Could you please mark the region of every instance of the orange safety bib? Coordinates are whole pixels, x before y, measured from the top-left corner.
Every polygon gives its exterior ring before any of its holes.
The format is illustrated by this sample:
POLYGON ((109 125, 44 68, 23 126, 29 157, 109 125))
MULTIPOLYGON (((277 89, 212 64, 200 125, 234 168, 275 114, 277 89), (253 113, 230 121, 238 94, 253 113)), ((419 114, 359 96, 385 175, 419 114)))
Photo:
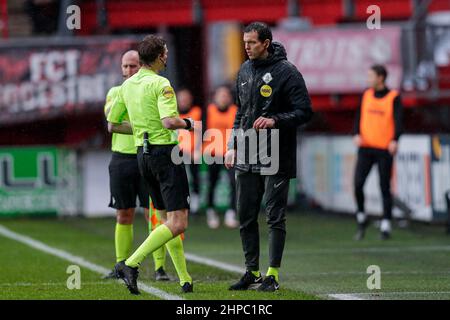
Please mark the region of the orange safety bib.
MULTIPOLYGON (((179 148, 185 153, 193 154, 195 146, 194 133, 194 131, 180 130, 178 132, 179 148)), ((179 115, 182 118, 191 118, 195 121, 201 121, 201 108, 198 106, 193 106, 189 111, 188 113, 179 115)), ((198 138, 201 139, 201 137, 198 138)))
POLYGON ((362 144, 360 146, 381 149, 387 149, 390 142, 394 139, 395 135, 394 108, 394 100, 398 95, 397 91, 392 90, 382 98, 375 97, 373 89, 369 89, 364 92, 361 108, 360 129, 360 135, 362 139, 362 144))
POLYGON ((227 143, 231 132, 237 111, 237 106, 233 104, 229 107, 227 111, 222 112, 218 109, 216 105, 210 104, 207 110, 207 129, 216 129, 220 132, 220 136, 212 135, 214 136, 209 135, 207 131, 204 138, 212 140, 204 143, 204 148, 208 147, 208 150, 213 150, 213 156, 223 156, 227 149, 227 143))

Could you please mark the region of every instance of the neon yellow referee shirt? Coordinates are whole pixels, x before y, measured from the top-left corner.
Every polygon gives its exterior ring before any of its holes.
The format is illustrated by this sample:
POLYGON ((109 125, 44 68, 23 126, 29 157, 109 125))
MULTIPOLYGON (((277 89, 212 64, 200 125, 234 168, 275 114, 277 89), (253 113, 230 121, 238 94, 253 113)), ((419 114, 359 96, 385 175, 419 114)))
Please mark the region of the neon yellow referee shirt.
MULTIPOLYGON (((137 149, 135 145, 133 135, 113 133, 112 136, 111 149, 112 151, 127 154, 137 154, 137 149)), ((105 113, 119 93, 120 86, 115 86, 110 89, 107 94, 106 98, 106 102, 104 108, 105 113)), ((129 122, 129 118, 126 112, 121 116, 120 122, 125 121, 129 122)))
POLYGON ((176 130, 170 130, 165 128, 162 124, 161 119, 168 117, 175 117, 179 116, 175 93, 170 84, 169 80, 148 69, 141 68, 138 72, 124 82, 120 88, 116 97, 113 101, 111 107, 107 120, 112 123, 122 123, 124 114, 128 114, 133 131, 135 146, 142 146, 144 132, 148 132, 150 144, 158 145, 169 144, 178 144, 178 136, 176 130))

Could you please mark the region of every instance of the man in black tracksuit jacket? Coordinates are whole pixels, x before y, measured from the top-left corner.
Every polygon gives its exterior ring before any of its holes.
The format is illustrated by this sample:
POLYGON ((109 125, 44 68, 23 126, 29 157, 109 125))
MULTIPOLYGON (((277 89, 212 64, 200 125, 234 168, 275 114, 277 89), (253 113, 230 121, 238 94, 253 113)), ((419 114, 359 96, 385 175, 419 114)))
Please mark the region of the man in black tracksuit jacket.
MULTIPOLYGON (((255 22, 246 27, 244 31, 244 41, 249 60, 243 63, 238 74, 236 84, 238 110, 235 120, 225 159, 225 166, 229 168, 234 166, 236 171, 237 211, 240 222, 240 231, 247 271, 239 281, 231 286, 229 290, 244 290, 254 287, 261 291, 274 291, 278 289, 278 270, 280 266, 285 242, 285 210, 287 202, 290 179, 296 177, 297 128, 309 121, 313 114, 310 99, 302 76, 293 64, 287 61, 286 51, 280 43, 272 42, 272 35, 269 27, 265 23, 255 22), (273 130, 278 129, 279 140, 278 171, 267 174, 264 169, 268 165, 263 161, 251 162, 248 149, 245 150, 245 158, 239 157, 239 132, 257 131, 261 129, 268 129, 268 141, 275 135, 273 130), (264 193, 269 236, 269 247, 270 267, 263 281, 259 270, 259 258, 260 252, 259 241, 258 215, 264 193)), ((259 142, 262 136, 258 136, 258 159, 263 158, 259 142)), ((264 154, 271 154, 270 141, 265 148, 264 154)))

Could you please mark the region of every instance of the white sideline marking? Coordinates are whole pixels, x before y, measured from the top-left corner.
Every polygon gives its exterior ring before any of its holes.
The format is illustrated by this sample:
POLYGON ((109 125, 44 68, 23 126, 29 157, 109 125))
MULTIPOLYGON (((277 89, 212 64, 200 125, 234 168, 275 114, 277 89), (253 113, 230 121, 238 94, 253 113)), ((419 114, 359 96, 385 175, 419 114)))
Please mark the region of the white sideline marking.
POLYGON ((448 291, 433 292, 433 291, 428 292, 424 291, 419 291, 417 292, 385 292, 363 293, 355 293, 347 294, 349 293, 337 294, 327 294, 326 296, 337 299, 342 300, 366 300, 361 297, 362 296, 371 296, 375 298, 378 297, 383 297, 399 295, 431 295, 446 294, 450 294, 450 292, 448 291))
MULTIPOLYGON (((204 257, 189 253, 184 253, 187 260, 201 264, 214 267, 222 270, 241 274, 245 273, 246 269, 238 266, 226 263, 216 260, 204 257)), ((351 294, 326 294, 327 297, 340 300, 365 300, 365 299, 355 296, 351 294)))
MULTIPOLYGON (((329 254, 344 254, 367 253, 388 253, 423 252, 437 252, 441 251, 446 252, 450 251, 450 246, 446 245, 431 245, 429 246, 422 246, 388 247, 375 247, 357 248, 353 247, 336 249, 334 248, 326 249, 308 250, 304 250, 300 252, 301 255, 305 255, 310 254, 314 255, 329 254)), ((285 250, 285 253, 291 253, 295 251, 285 250)), ((297 251, 295 253, 299 254, 297 251)))
MULTIPOLYGON (((49 254, 83 267, 97 273, 102 274, 107 274, 110 270, 101 266, 88 261, 82 257, 77 256, 73 255, 68 252, 48 246, 46 244, 29 237, 20 234, 12 231, 0 225, 0 235, 27 245, 35 249, 49 254)), ((166 292, 156 288, 147 285, 141 282, 138 282, 138 285, 141 290, 157 297, 167 300, 183 300, 183 298, 179 296, 170 294, 166 292)))
MULTIPOLYGON (((439 294, 446 294, 450 292, 442 291, 444 292, 393 292, 371 293, 343 293, 321 294, 316 294, 316 295, 339 300, 367 300, 365 297, 373 295, 398 295, 405 294, 412 295, 416 294, 418 295, 422 294, 426 295, 439 294)), ((204 257, 189 253, 185 253, 186 259, 190 261, 205 265, 214 267, 222 270, 241 274, 245 272, 245 268, 204 257)), ((439 274, 441 273, 437 272, 406 271, 386 271, 382 274, 439 274)), ((309 273, 305 275, 333 275, 356 274, 367 274, 364 272, 358 272, 333 272, 309 273)), ((449 272, 443 272, 443 274, 447 274, 449 272)))
POLYGON ((246 269, 238 266, 226 263, 212 259, 204 257, 189 253, 185 253, 185 256, 188 261, 190 261, 209 266, 215 267, 222 270, 241 274, 245 273, 246 269))
MULTIPOLYGON (((383 275, 446 275, 450 274, 450 271, 432 271, 428 272, 424 271, 382 271, 383 275)), ((336 272, 312 272, 302 273, 302 276, 335 276, 358 275, 367 275, 367 273, 366 272, 358 271, 348 271, 346 272, 342 271, 338 271, 336 272)))
MULTIPOLYGON (((20 282, 16 282, 14 283, 0 283, 0 287, 32 287, 53 286, 66 286, 66 283, 62 282, 52 282, 36 283, 20 282)), ((110 285, 114 285, 117 283, 113 282, 104 282, 97 281, 95 282, 83 282, 82 284, 83 286, 88 285, 97 285, 95 286, 101 285, 105 286, 110 285)))
POLYGON ((341 300, 366 300, 364 299, 359 297, 353 294, 327 294, 326 296, 334 299, 341 300))

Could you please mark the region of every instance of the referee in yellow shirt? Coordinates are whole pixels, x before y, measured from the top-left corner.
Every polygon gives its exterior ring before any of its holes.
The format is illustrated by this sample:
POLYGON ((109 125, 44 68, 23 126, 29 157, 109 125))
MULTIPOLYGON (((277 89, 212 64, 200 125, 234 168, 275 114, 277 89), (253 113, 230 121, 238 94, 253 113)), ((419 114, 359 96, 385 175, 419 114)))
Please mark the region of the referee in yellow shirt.
MULTIPOLYGON (((149 216, 149 195, 145 185, 145 182, 139 172, 137 160, 137 149, 132 135, 113 133, 111 145, 112 157, 109 166, 110 188, 111 199, 109 206, 117 210, 116 216, 115 239, 116 262, 125 261, 130 255, 134 237, 133 228, 134 216, 136 204, 136 199, 138 196, 140 205, 144 208, 145 216, 148 218, 150 227, 158 214, 155 209, 152 209, 149 216)), ((129 50, 122 55, 121 62, 121 69, 124 80, 128 79, 138 71, 140 67, 138 51, 134 50, 129 50)), ((160 281, 166 281, 170 280, 164 269, 166 250, 165 246, 154 252, 155 280, 160 281)), ((115 86, 110 89, 107 94, 104 110, 106 116, 108 116, 111 106, 111 104, 119 92, 120 86, 115 86)), ((103 279, 114 279, 118 277, 113 269, 110 273, 103 277, 103 279)), ((124 115, 123 121, 129 121, 128 115, 124 115)))
MULTIPOLYGON (((138 72, 123 83, 116 98, 113 102, 108 118, 108 128, 111 132, 133 134, 136 148, 138 146, 138 161, 139 169, 149 188, 150 195, 156 209, 166 213, 167 218, 165 223, 154 229, 149 236, 142 244, 127 260, 116 264, 115 269, 119 277, 123 279, 129 290, 133 294, 140 294, 137 286, 138 268, 145 257, 170 241, 182 242, 180 235, 187 229, 189 206, 189 188, 184 163, 176 164, 172 159, 172 154, 179 154, 177 129, 193 129, 195 122, 191 119, 180 119, 175 94, 169 80, 157 74, 166 67, 168 51, 164 39, 153 34, 144 38, 138 45, 139 60, 142 66, 138 72), (124 113, 129 115, 130 123, 123 122, 124 113)), ((185 271, 180 276, 180 284, 183 292, 192 292, 193 288, 191 276, 185 271)))

